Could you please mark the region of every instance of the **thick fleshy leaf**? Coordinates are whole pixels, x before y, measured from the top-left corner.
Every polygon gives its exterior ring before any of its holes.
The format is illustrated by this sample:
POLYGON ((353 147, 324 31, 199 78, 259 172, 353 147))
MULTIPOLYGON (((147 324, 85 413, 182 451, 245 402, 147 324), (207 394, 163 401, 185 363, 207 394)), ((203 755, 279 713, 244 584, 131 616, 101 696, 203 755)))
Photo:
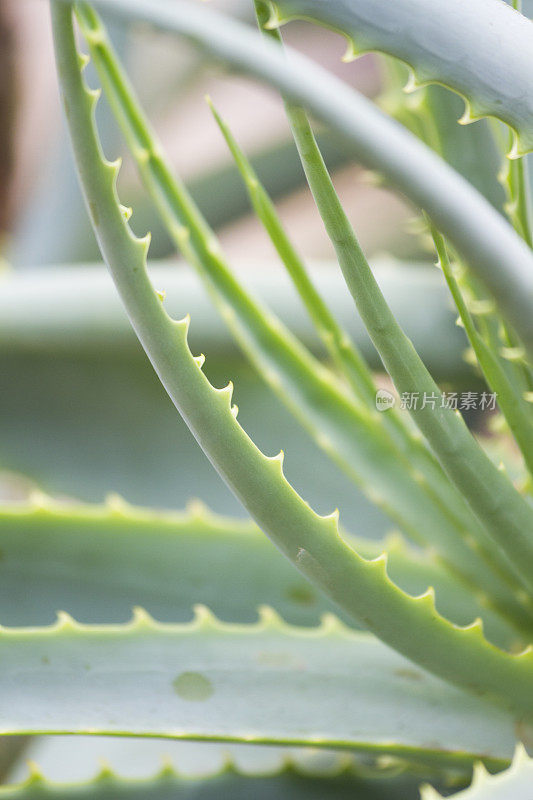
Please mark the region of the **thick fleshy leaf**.
MULTIPOLYGON (((316 625, 323 613, 336 610, 336 606, 304 579, 252 522, 215 516, 196 502, 184 514, 131 507, 117 497, 110 497, 106 506, 60 505, 42 495, 35 495, 31 506, 0 507, 0 619, 7 625, 50 624, 59 608, 65 608, 82 622, 123 622, 129 619, 132 607, 141 605, 162 621, 179 622, 190 620, 194 603, 207 604, 218 617, 229 622, 255 622, 259 605, 269 604, 291 624, 316 625)), ((354 547, 367 558, 375 558, 387 550, 389 573, 398 584, 415 596, 434 586, 438 610, 457 624, 465 625, 482 615, 489 638, 508 647, 516 646, 516 636, 499 618, 484 607, 483 597, 476 596, 428 556, 409 548, 399 537, 390 537, 384 542, 348 537, 354 547)), ((349 616, 343 615, 344 621, 350 624, 349 616)))
POLYGON ((350 547, 339 533, 338 512, 320 517, 297 493, 283 475, 283 453, 268 458, 256 446, 237 421, 237 410, 232 404, 233 386, 215 390, 202 371, 203 358, 193 356, 186 341, 190 320, 173 321, 163 308, 161 297, 152 286, 145 266, 150 237, 140 240, 130 231, 115 189, 119 166, 104 159, 94 123, 94 110, 99 94, 88 91, 79 69, 83 66, 76 46, 71 7, 53 3, 52 16, 57 63, 63 98, 82 185, 99 243, 134 328, 164 387, 215 467, 261 528, 301 571, 351 615, 363 623, 389 645, 442 678, 503 705, 521 718, 533 716, 533 650, 512 655, 489 644, 483 635, 481 620, 462 630, 437 614, 432 591, 417 598, 407 595, 388 578, 385 558, 367 560, 350 547))
POLYGON ((135 780, 121 778, 108 768, 104 768, 94 779, 81 783, 57 783, 46 780, 35 767, 27 781, 20 784, 0 788, 0 799, 5 800, 116 800, 215 800, 248 800, 251 796, 258 800, 323 800, 326 796, 330 800, 419 800, 417 780, 400 775, 379 777, 379 770, 371 778, 347 757, 341 765, 328 770, 315 767, 304 768, 287 758, 277 770, 260 773, 240 771, 232 762, 215 773, 197 777, 188 777, 175 772, 170 765, 152 778, 135 780))
POLYGON ((468 103, 462 122, 467 123, 490 114, 507 122, 518 134, 517 150, 523 151, 533 149, 533 94, 526 77, 533 67, 531 52, 533 41, 533 25, 524 17, 516 13, 498 0, 471 0, 468 4, 455 0, 435 4, 428 15, 424 0, 401 0, 392 6, 385 0, 339 0, 333 3, 328 0, 275 0, 276 16, 282 20, 299 17, 325 24, 345 34, 350 42, 347 58, 369 50, 379 50, 397 57, 413 68, 412 88, 431 82, 444 84, 464 96, 468 103), (494 64, 504 60, 507 66, 505 73, 494 70, 494 64), (520 95, 521 103, 515 102, 520 95))
POLYGON ((0 694, 3 699, 0 714, 0 733, 98 733, 161 736, 169 738, 346 747, 362 752, 403 755, 435 764, 466 765, 475 755, 498 767, 512 754, 516 732, 513 717, 427 674, 367 634, 351 631, 329 616, 319 629, 297 629, 286 625, 269 609, 263 610, 261 621, 255 626, 222 625, 203 608, 197 608, 195 622, 183 625, 160 625, 139 610, 128 626, 81 626, 63 613, 55 626, 47 628, 3 628, 0 633, 0 694))
POLYGON ((533 293, 533 257, 530 250, 500 214, 460 176, 411 134, 386 117, 367 100, 302 56, 292 53, 290 60, 284 59, 274 46, 260 45, 257 36, 246 27, 224 16, 181 0, 170 5, 162 0, 94 0, 94 5, 129 18, 141 18, 162 28, 179 32, 226 62, 268 82, 327 122, 349 142, 362 164, 381 173, 431 216, 437 227, 448 237, 476 274, 490 290, 507 319, 516 329, 529 353, 533 354, 533 326, 531 312, 533 293))
MULTIPOLYGON (((523 747, 518 746, 512 766, 507 770, 496 775, 489 775, 482 765, 478 764, 474 773, 474 777, 471 787, 452 796, 449 800, 531 800, 533 787, 533 762, 527 755, 523 747)), ((429 786, 422 789, 422 800, 443 800, 442 796, 429 786)))

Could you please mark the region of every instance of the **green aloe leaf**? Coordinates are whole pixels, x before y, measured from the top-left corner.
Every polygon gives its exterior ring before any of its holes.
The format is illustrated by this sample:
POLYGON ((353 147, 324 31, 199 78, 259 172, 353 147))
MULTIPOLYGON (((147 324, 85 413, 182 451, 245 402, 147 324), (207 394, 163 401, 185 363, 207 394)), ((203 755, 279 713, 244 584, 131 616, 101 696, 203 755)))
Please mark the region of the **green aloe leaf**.
MULTIPOLYGON (((0 465, 30 475, 45 491, 99 503, 108 491, 118 492, 135 504, 182 509, 191 497, 199 497, 221 514, 242 514, 242 508, 210 465, 172 405, 140 347, 105 267, 94 264, 86 268, 46 270, 46 275, 35 271, 4 275, 0 297, 0 372, 4 377, 0 401, 0 465)), ((208 352, 207 374, 215 385, 224 385, 230 377, 235 379, 241 422, 264 449, 275 452, 283 443, 290 455, 287 461, 288 474, 305 496, 313 498, 317 508, 328 509, 334 496, 348 528, 351 518, 368 537, 384 535, 391 524, 319 450, 245 360, 194 272, 186 265, 150 263, 149 269, 154 285, 167 291, 165 306, 176 319, 190 311, 194 321, 190 342, 194 352, 208 352)), ((393 307, 440 376, 464 380, 465 362, 460 358, 463 338, 445 304, 445 289, 435 269, 383 261, 372 264, 393 307), (424 333, 429 320, 440 334, 433 342, 424 333), (418 300, 419 313, 409 314, 410 305, 418 300)), ((243 265, 237 273, 318 354, 323 356, 304 311, 298 306, 282 266, 270 261, 260 270, 243 265)), ((315 265, 310 274, 374 363, 377 356, 354 313, 342 276, 329 265, 315 265)))
MULTIPOLYGON (((388 418, 374 412, 375 395, 369 388, 369 376, 363 363, 356 364, 365 401, 371 396, 372 410, 351 402, 343 388, 310 357, 271 314, 261 308, 236 280, 218 249, 218 243, 181 183, 172 176, 161 147, 137 103, 96 13, 84 3, 77 8, 81 26, 102 81, 144 180, 177 245, 197 268, 212 291, 223 315, 244 351, 270 386, 308 430, 318 445, 362 487, 373 501, 388 512, 399 525, 418 541, 434 543, 440 554, 480 588, 487 584, 487 571, 478 554, 470 552, 463 538, 464 528, 476 528, 475 520, 457 520, 447 512, 445 503, 428 491, 429 479, 418 479, 429 470, 439 489, 446 480, 427 456, 417 472, 401 450, 395 448, 387 432, 388 418)), ((498 607, 514 606, 515 602, 506 586, 497 587, 491 583, 498 607)), ((316 310, 316 298, 311 289, 313 306, 316 310)), ((413 444, 407 450, 424 450, 413 444)))
POLYGON ((508 376, 498 356, 485 341, 479 332, 469 307, 462 294, 450 263, 445 243, 440 233, 431 227, 439 262, 459 314, 460 318, 487 382, 498 399, 498 404, 518 444, 530 473, 533 474, 533 419, 530 406, 522 396, 508 376))
MULTIPOLYGON (((424 402, 409 404, 409 411, 451 480, 462 493, 488 532, 512 564, 524 587, 529 592, 533 586, 533 510, 505 474, 499 471, 468 430, 461 415, 444 404, 440 390, 392 313, 367 262, 352 226, 342 207, 303 109, 288 105, 288 116, 308 182, 326 230, 337 254, 340 266, 359 313, 399 393, 403 396, 432 397, 433 405, 424 402)), ((477 538, 481 532, 472 529, 471 534, 477 538)), ((485 546, 482 531, 479 544, 485 546)))
POLYGON ((461 0, 435 3, 429 15, 424 0, 400 0, 392 6, 385 0, 338 0, 334 3, 324 0, 275 0, 276 23, 293 18, 303 18, 324 24, 344 34, 349 40, 347 59, 375 49, 399 58, 412 68, 411 88, 430 83, 441 83, 464 96, 467 104, 462 122, 466 124, 485 116, 495 116, 510 125, 518 133, 514 152, 523 153, 533 149, 533 93, 527 77, 532 68, 533 25, 525 18, 498 0, 474 0, 465 5, 461 0), (494 63, 507 63, 505 73, 494 70, 494 63), (522 102, 515 102, 518 95, 522 102))
MULTIPOLYGON (((406 432, 402 438, 402 449, 396 449, 388 433, 388 417, 374 412, 375 394, 371 398, 371 411, 351 402, 342 387, 336 385, 332 375, 324 372, 279 323, 253 300, 236 280, 219 252, 216 240, 180 182, 172 177, 160 145, 151 131, 107 39, 105 29, 94 11, 82 3, 78 8, 80 22, 102 81, 144 180, 171 234, 213 291, 222 313, 243 349, 265 380, 309 431, 319 446, 365 490, 370 498, 383 509, 416 540, 433 544, 443 559, 450 562, 465 578, 484 590, 488 579, 498 608, 520 620, 522 615, 508 587, 489 578, 480 553, 492 564, 498 560, 487 537, 479 553, 470 551, 464 536, 465 528, 478 538, 484 535, 470 513, 461 517, 461 500, 447 490, 447 480, 418 443, 406 432), (459 507, 456 515, 447 512, 447 507, 459 507)), ((357 363, 360 384, 366 401, 371 393, 365 365, 357 363)), ((316 310, 316 296, 307 282, 306 292, 316 310)), ((502 574, 514 589, 514 575, 502 574)))
POLYGON ((367 777, 351 758, 342 759, 340 766, 322 772, 319 767, 307 769, 294 762, 287 756, 278 770, 258 774, 242 771, 231 761, 217 773, 196 777, 188 777, 177 772, 170 766, 165 766, 160 773, 151 778, 137 780, 122 778, 106 766, 92 780, 82 783, 55 783, 45 779, 34 765, 30 777, 21 784, 0 787, 0 800, 118 800, 217 800, 248 800, 251 796, 259 800, 272 800, 277 797, 286 800, 349 800, 407 800, 419 798, 416 779, 401 776, 391 777, 367 777))
POLYGON ((61 613, 56 624, 47 628, 4 628, 0 630, 0 691, 3 698, 0 720, 0 733, 51 733, 140 735, 187 739, 343 747, 365 753, 411 757, 428 764, 467 766, 477 755, 493 767, 504 766, 511 755, 516 735, 512 716, 421 671, 373 637, 346 629, 333 617, 327 617, 320 628, 302 630, 285 625, 270 609, 263 609, 260 623, 250 626, 220 623, 202 606, 191 624, 173 625, 158 624, 138 609, 132 622, 123 626, 83 626, 61 613))
MULTIPOLYGON (((523 747, 518 746, 512 766, 507 770, 496 775, 489 775, 482 764, 478 764, 474 773, 474 777, 471 787, 452 796, 451 800, 530 800, 533 783, 533 762, 528 756, 523 747)), ((428 785, 422 789, 422 800, 443 800, 442 796, 428 785)))
MULTIPOLYGON (((322 338, 327 342, 333 358, 343 369, 355 391, 363 400, 374 404, 376 389, 371 376, 357 351, 352 350, 349 339, 322 302, 285 233, 271 201, 259 182, 251 166, 235 141, 227 125, 212 107, 217 122, 229 146, 248 189, 255 210, 268 231, 296 285, 322 338)), ((414 467, 424 485, 443 507, 451 509, 461 531, 468 530, 471 537, 486 539, 478 521, 466 505, 461 493, 446 480, 438 464, 429 452, 424 442, 417 438, 400 417, 390 410, 383 417, 387 430, 414 467)), ((324 182, 330 180, 317 149, 312 132, 304 112, 286 102, 287 114, 299 147, 306 152, 305 168, 314 172, 316 182, 322 170, 324 182), (314 165, 310 166, 313 147, 315 151, 314 165)), ((514 417, 522 424, 516 426, 523 435, 518 441, 524 440, 523 452, 527 453, 529 441, 529 424, 523 413, 521 417, 513 404, 514 417)), ((498 391, 509 386, 501 380, 492 388, 498 391)), ((511 392, 509 387, 507 394, 503 394, 499 401, 506 400, 511 392)), ((258 2, 257 7, 260 22, 262 9, 258 2)), ((331 208, 335 201, 331 197, 331 208)))
POLYGON ((159 295, 154 291, 146 271, 147 239, 139 240, 131 233, 116 193, 117 165, 104 160, 94 123, 94 109, 98 94, 89 91, 83 82, 73 29, 72 8, 56 2, 51 8, 59 78, 82 187, 100 245, 133 326, 168 393, 217 470, 262 529, 300 570, 332 597, 342 608, 365 624, 385 642, 439 676, 502 704, 523 719, 533 716, 533 650, 513 656, 488 644, 478 623, 461 630, 437 615, 431 591, 416 599, 405 594, 387 578, 385 559, 365 560, 347 545, 338 533, 338 513, 320 518, 298 495, 283 476, 281 455, 270 459, 261 453, 239 425, 231 400, 232 386, 217 391, 201 371, 202 358, 193 358, 187 343, 188 320, 174 321, 166 314, 159 295))
MULTIPOLYGON (((291 624, 317 625, 322 614, 336 610, 334 605, 301 576, 252 522, 214 515, 199 503, 192 504, 186 513, 162 512, 131 506, 114 495, 104 506, 62 505, 38 493, 30 506, 0 507, 0 617, 6 625, 46 624, 55 618, 57 608, 67 608, 81 622, 122 622, 130 618, 131 608, 140 604, 161 621, 189 621, 193 604, 206 603, 220 619, 235 622, 254 622, 260 605, 269 604, 291 624)), ((408 547, 397 535, 382 542, 347 536, 352 546, 368 560, 387 552, 389 575, 406 591, 414 595, 423 593, 431 584, 436 592, 439 611, 458 625, 467 625, 482 615, 488 636, 498 644, 516 649, 516 635, 488 608, 482 594, 476 596, 428 556, 408 547)), ((341 617, 346 624, 354 624, 346 613, 341 617)))
POLYGON ((531 313, 533 298, 533 255, 527 246, 497 211, 460 176, 412 135, 382 113, 367 100, 307 59, 292 52, 288 63, 273 45, 260 45, 257 36, 245 26, 215 12, 182 1, 169 4, 163 0, 95 0, 94 5, 129 18, 141 18, 162 28, 179 32, 224 61, 271 84, 327 122, 348 141, 362 164, 381 173, 431 216, 437 228, 450 240, 472 269, 488 287, 510 323, 514 325, 529 353, 533 355, 533 319, 531 313))

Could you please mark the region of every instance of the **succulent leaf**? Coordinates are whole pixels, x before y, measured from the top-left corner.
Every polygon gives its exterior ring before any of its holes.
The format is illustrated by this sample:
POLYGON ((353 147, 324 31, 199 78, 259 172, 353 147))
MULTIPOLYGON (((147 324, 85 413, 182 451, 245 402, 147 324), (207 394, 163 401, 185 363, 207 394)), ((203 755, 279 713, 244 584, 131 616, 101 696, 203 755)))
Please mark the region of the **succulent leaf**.
MULTIPOLYGON (((120 123, 143 178, 177 245, 195 266, 212 291, 224 317, 243 349, 260 373, 331 458, 362 486, 373 501, 388 512, 415 540, 425 542, 428 536, 442 557, 481 589, 487 584, 487 570, 478 552, 470 552, 467 542, 482 538, 489 563, 498 560, 484 532, 457 493, 448 489, 448 481, 424 449, 405 432, 400 450, 393 446, 385 417, 373 412, 375 394, 371 399, 373 413, 350 401, 343 390, 302 348, 273 316, 261 308, 236 280, 221 254, 217 240, 179 180, 174 179, 160 144, 150 128, 107 38, 105 29, 95 12, 85 4, 78 5, 79 20, 107 95, 120 123), (457 507, 457 518, 446 512, 446 506, 457 507), (463 537, 467 529, 471 537, 463 537)), ((499 609, 512 608, 516 603, 505 585, 497 585, 491 575, 490 586, 499 609)), ((357 366, 366 401, 370 392, 365 365, 357 366)), ((514 575, 508 570, 507 580, 514 587, 514 575)))
MULTIPOLYGON (((254 622, 259 605, 272 605, 290 624, 317 625, 322 614, 335 611, 335 606, 301 576, 251 521, 232 519, 213 514, 196 500, 184 513, 164 512, 132 506, 114 495, 103 505, 62 505, 41 494, 31 504, 0 508, 0 609, 5 625, 47 624, 55 617, 56 608, 67 608, 82 622, 120 622, 129 618, 131 607, 141 604, 162 621, 189 621, 193 604, 206 603, 223 621, 254 622), (31 581, 32 592, 26 588, 31 581)), ((386 551, 390 577, 412 595, 422 594, 431 584, 436 590, 438 610, 457 625, 466 625, 479 616, 483 617, 488 638, 509 649, 520 649, 514 631, 489 609, 484 594, 474 594, 429 556, 411 548, 396 534, 382 542, 345 535, 353 548, 370 561, 386 551)), ((353 620, 344 613, 343 622, 353 625, 353 620)))
MULTIPOLYGON (((495 775, 489 774, 481 764, 477 765, 471 787, 451 796, 450 800, 512 800, 530 800, 533 783, 533 760, 529 758, 523 746, 519 745, 516 750, 514 759, 510 768, 495 775)), ((430 787, 423 787, 421 796, 421 800, 443 800, 442 796, 430 787)))
POLYGON ((81 625, 62 612, 54 625, 44 628, 0 628, 1 696, 0 732, 7 733, 129 734, 183 739, 307 745, 346 748, 363 753, 404 756, 431 765, 468 766, 477 756, 494 768, 505 766, 514 748, 515 732, 513 716, 420 670, 368 634, 350 631, 329 614, 318 628, 302 629, 289 626, 272 610, 263 607, 259 623, 249 626, 221 623, 202 605, 191 623, 168 625, 156 622, 140 608, 127 625, 81 625))
POLYGON ((245 26, 207 9, 181 0, 170 5, 162 0, 95 0, 94 5, 128 18, 140 18, 162 28, 181 33, 222 60, 271 84, 327 122, 349 142, 362 164, 383 174, 416 204, 426 210, 436 225, 490 290, 509 321, 514 324, 529 353, 533 356, 533 322, 530 311, 533 300, 533 254, 507 222, 462 178, 411 134, 389 119, 364 98, 307 59, 292 52, 289 62, 281 56, 273 44, 260 46, 257 37, 245 26))
POLYGON ((335 0, 275 0, 274 25, 296 18, 314 21, 339 31, 349 39, 350 51, 359 55, 372 49, 398 57, 412 68, 410 87, 415 89, 428 83, 440 83, 461 94, 466 99, 466 109, 461 121, 464 125, 489 115, 497 117, 507 123, 518 134, 513 154, 519 155, 533 149, 533 93, 526 77, 532 70, 533 23, 498 0, 478 0, 466 4, 459 0, 433 4, 429 15, 424 0, 402 0, 391 5, 385 0, 335 0), (506 63, 505 75, 494 67, 499 63, 506 63))
POLYGON ((70 7, 55 2, 51 7, 59 78, 79 174, 100 245, 133 326, 165 388, 213 464, 262 529, 300 570, 325 590, 338 604, 369 627, 378 637, 439 676, 507 706, 522 719, 533 716, 533 650, 514 656, 493 647, 484 638, 479 623, 460 630, 437 614, 431 592, 413 599, 388 580, 385 559, 364 560, 343 541, 338 531, 338 512, 320 518, 297 494, 284 477, 280 456, 267 458, 254 445, 231 413, 231 387, 216 391, 199 368, 187 345, 188 319, 177 322, 169 318, 152 287, 146 271, 147 239, 136 239, 122 216, 116 192, 116 167, 104 160, 94 124, 94 100, 85 87, 80 72, 70 7))

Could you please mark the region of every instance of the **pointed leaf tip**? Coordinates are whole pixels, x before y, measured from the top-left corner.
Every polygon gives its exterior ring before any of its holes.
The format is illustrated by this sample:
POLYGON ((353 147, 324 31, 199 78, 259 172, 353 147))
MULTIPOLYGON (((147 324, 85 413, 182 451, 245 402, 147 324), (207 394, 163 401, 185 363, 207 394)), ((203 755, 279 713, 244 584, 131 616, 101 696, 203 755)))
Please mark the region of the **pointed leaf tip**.
POLYGON ((61 610, 57 612, 56 623, 53 627, 57 630, 61 631, 78 629, 80 626, 78 622, 67 612, 61 610))
POLYGON ((270 606, 266 605, 260 605, 257 610, 258 612, 259 626, 263 628, 274 628, 278 629, 287 625, 282 618, 277 612, 277 611, 270 606))
POLYGON ((424 784, 426 785, 421 786, 420 793, 421 800, 443 800, 443 797, 432 787, 428 784, 424 784))
POLYGON ((141 606, 134 606, 130 626, 136 629, 143 628, 149 628, 151 629, 157 626, 156 622, 149 612, 141 606))
POLYGON ((220 626, 219 622, 211 610, 206 606, 202 604, 194 604, 193 609, 194 615, 193 626, 199 629, 212 629, 220 626))
POLYGON ((355 42, 351 37, 347 37, 346 49, 341 59, 343 63, 350 63, 357 59, 360 54, 356 48, 355 42))
POLYGON ((45 780, 44 776, 40 767, 36 762, 29 758, 26 762, 29 772, 26 784, 27 785, 43 784, 45 780))

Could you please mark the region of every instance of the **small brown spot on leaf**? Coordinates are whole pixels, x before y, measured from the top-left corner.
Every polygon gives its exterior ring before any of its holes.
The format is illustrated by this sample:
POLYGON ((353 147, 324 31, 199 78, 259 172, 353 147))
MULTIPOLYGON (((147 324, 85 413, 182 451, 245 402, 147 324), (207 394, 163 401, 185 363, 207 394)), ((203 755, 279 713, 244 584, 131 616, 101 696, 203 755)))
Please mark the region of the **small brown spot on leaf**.
POLYGON ((93 201, 89 201, 89 208, 92 220, 96 228, 99 226, 99 215, 98 210, 96 205, 93 201))
POLYGON ((193 702, 198 702, 206 700, 213 694, 214 690, 211 681, 200 673, 196 672, 182 672, 173 682, 173 687, 176 692, 182 699, 193 702))
POLYGON ((310 587, 304 584, 294 584, 287 589, 287 596, 289 600, 296 604, 304 606, 312 605, 316 600, 316 595, 310 587))
POLYGON ((414 669, 408 668, 400 668, 393 671, 397 677, 403 678, 407 680, 414 681, 423 681, 424 679, 423 674, 414 669))

